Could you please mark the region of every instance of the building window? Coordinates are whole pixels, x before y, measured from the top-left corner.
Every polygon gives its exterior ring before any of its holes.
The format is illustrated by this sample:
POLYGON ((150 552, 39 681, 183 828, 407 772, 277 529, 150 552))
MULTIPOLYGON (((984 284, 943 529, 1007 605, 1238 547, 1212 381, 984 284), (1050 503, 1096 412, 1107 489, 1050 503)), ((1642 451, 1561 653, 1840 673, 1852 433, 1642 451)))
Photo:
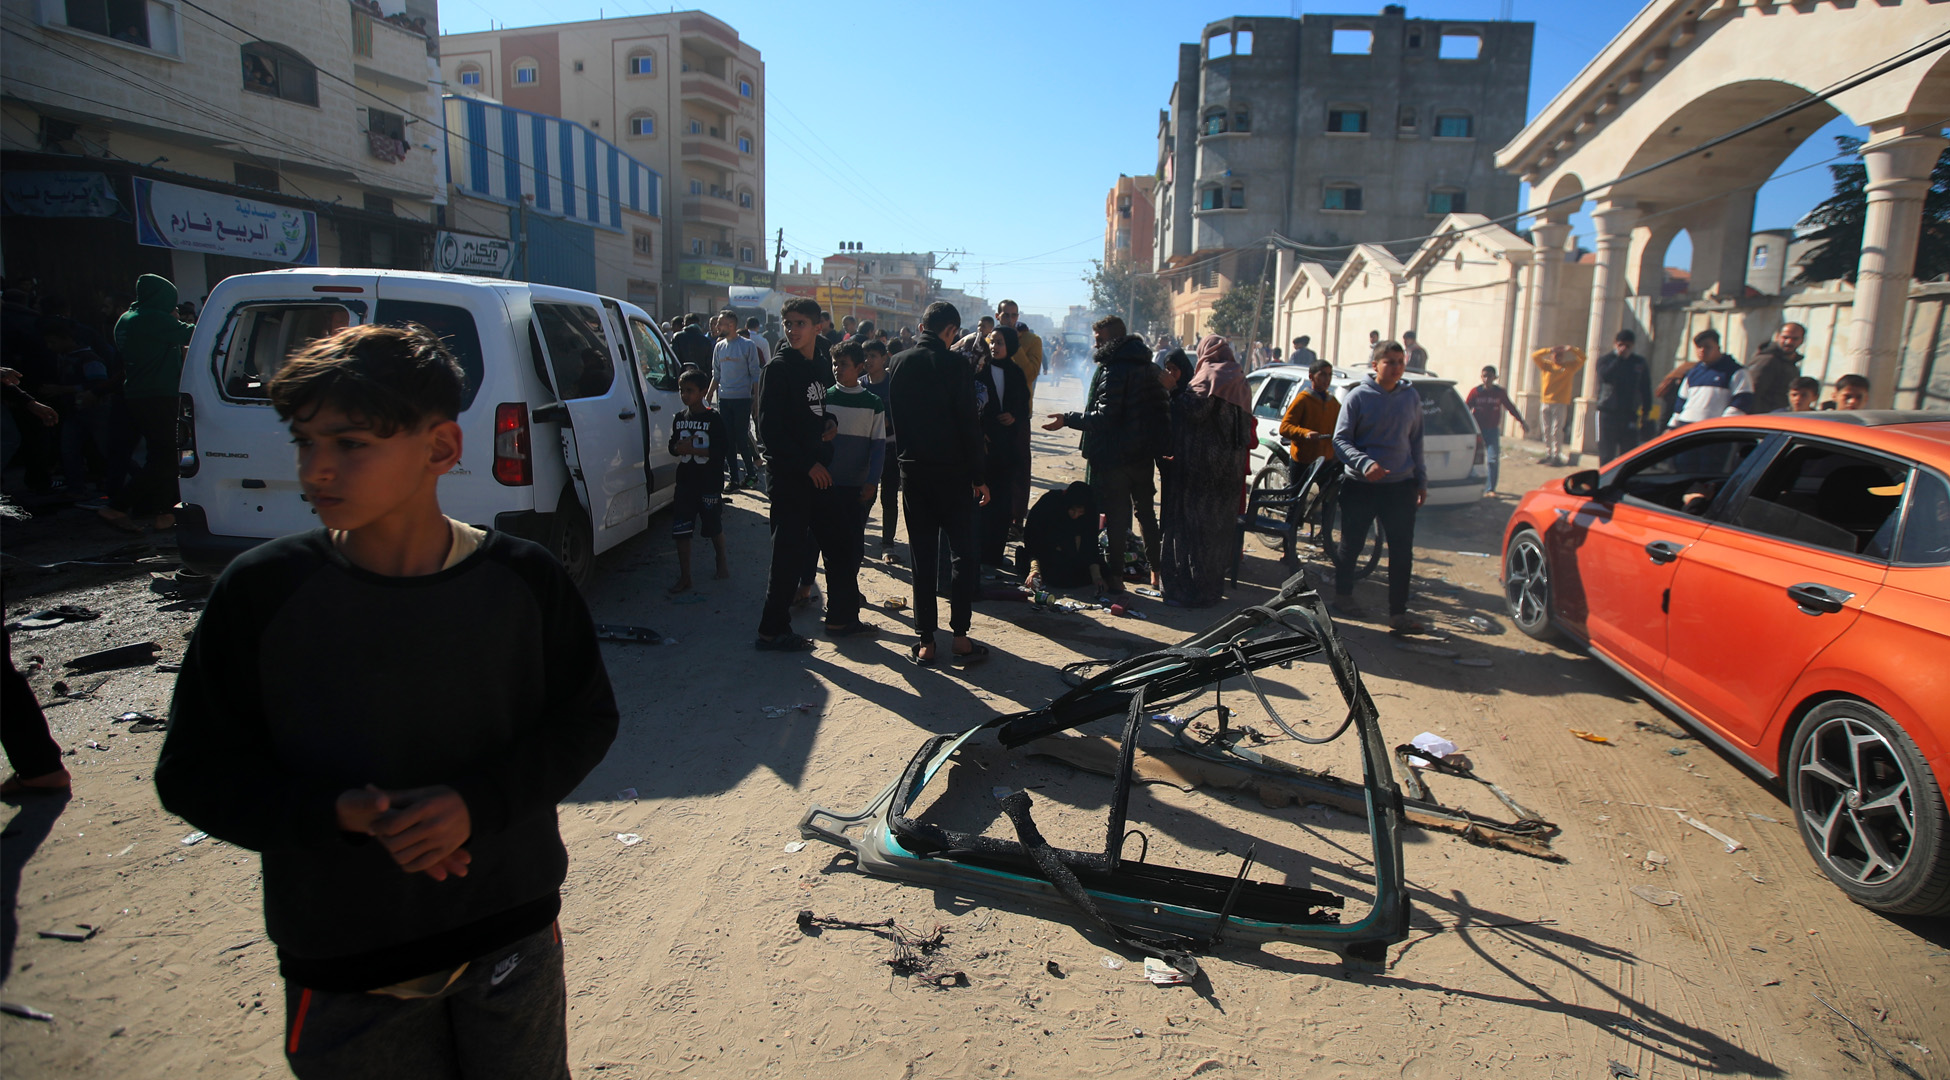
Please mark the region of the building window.
POLYGON ((241 51, 243 86, 248 91, 312 106, 318 105, 316 68, 310 62, 289 48, 268 42, 258 41, 243 45, 241 51))
POLYGON ((1223 190, 1216 186, 1212 186, 1201 189, 1199 210, 1216 210, 1223 208, 1223 190))
POLYGON ((1202 130, 1203 135, 1215 135, 1225 133, 1227 129, 1227 118, 1226 111, 1221 108, 1208 111, 1204 119, 1202 130))
POLYGON ((514 68, 514 83, 518 85, 536 85, 539 80, 539 64, 532 59, 524 58, 516 61, 514 68))
POLYGON ((1323 209, 1333 211, 1362 211, 1362 188, 1349 184, 1329 185, 1324 191, 1323 209))
POLYGON ((628 59, 627 73, 632 76, 654 76, 656 72, 655 56, 647 52, 638 52, 631 55, 628 59))
POLYGON ((750 98, 754 97, 754 90, 753 83, 748 79, 740 79, 738 82, 738 90, 741 97, 750 98))
POLYGON ((739 256, 742 263, 749 264, 755 262, 755 252, 753 246, 741 246, 739 250, 740 254, 739 256))
POLYGON ((703 133, 703 126, 700 121, 694 119, 687 122, 687 132, 692 135, 697 135, 703 133))
POLYGON ((1757 269, 1765 268, 1768 263, 1768 247, 1764 245, 1755 247, 1753 254, 1752 266, 1757 269))
POLYGON ((689 190, 691 195, 702 195, 704 191, 704 185, 702 181, 697 179, 693 179, 689 181, 689 190))
POLYGON ((404 161, 410 149, 405 137, 405 117, 401 114, 375 108, 367 109, 367 123, 368 145, 371 156, 383 161, 394 163, 404 161))
POLYGON ((371 193, 363 193, 363 208, 370 212, 388 215, 394 215, 394 204, 392 198, 371 193))
POLYGON ((738 149, 741 154, 751 154, 753 151, 753 142, 750 136, 742 134, 737 138, 737 145, 738 149))
POLYGON ((1246 133, 1251 131, 1249 106, 1235 104, 1232 117, 1232 131, 1246 133))
POLYGON ((638 113, 630 116, 628 120, 628 133, 632 136, 647 137, 656 135, 656 122, 653 114, 643 113, 638 113))
POLYGON ((1466 195, 1462 190, 1451 188, 1439 188, 1430 192, 1428 203, 1428 213, 1432 215, 1441 215, 1466 212, 1466 195))
POLYGON ((1244 183, 1235 182, 1229 186, 1227 206, 1231 209, 1245 209, 1244 183))
POLYGON ((1206 59, 1218 59, 1232 55, 1233 49, 1232 35, 1228 30, 1213 34, 1207 40, 1206 59))
POLYGON ((1372 51, 1372 31, 1366 27, 1357 25, 1337 26, 1332 34, 1331 52, 1338 55, 1369 55, 1372 51))
POLYGON ((1412 134, 1417 130, 1418 124, 1417 110, 1412 106, 1401 106, 1398 115, 1398 130, 1405 134, 1412 134))
POLYGON ((235 183, 241 186, 275 192, 279 190, 279 176, 275 170, 236 162, 233 167, 235 183))
POLYGON ((1249 28, 1239 28, 1235 34, 1234 56, 1251 56, 1253 47, 1253 31, 1249 28))
POLYGON ((180 55, 178 21, 179 17, 175 3, 164 0, 64 0, 60 5, 63 23, 69 28, 93 34, 125 44, 171 55, 180 55))
POLYGON ((1365 108, 1329 108, 1327 130, 1331 133, 1366 133, 1368 129, 1368 115, 1365 108))
POLYGON ((693 238, 691 241, 691 251, 693 255, 700 256, 704 253, 704 241, 700 238, 693 238))
POLYGON ((1438 56, 1441 60, 1474 60, 1479 58, 1482 45, 1482 37, 1474 31, 1445 29, 1441 35, 1438 56))
POLYGON ((1114 239, 1114 248, 1118 251, 1129 251, 1131 240, 1131 230, 1127 227, 1121 227, 1115 230, 1114 239))
POLYGON ((751 192, 740 192, 738 199, 741 208, 750 209, 754 207, 754 198, 751 192))
POLYGON ((1473 138, 1473 118, 1465 113, 1438 114, 1435 124, 1435 136, 1441 138, 1473 138))
POLYGON ((636 257, 647 260, 653 258, 654 252, 654 235, 651 231, 642 229, 634 229, 632 237, 632 245, 633 253, 636 257))
POLYGON ((463 86, 470 87, 478 87, 482 85, 483 79, 483 71, 478 67, 470 64, 460 68, 458 74, 459 83, 463 86))

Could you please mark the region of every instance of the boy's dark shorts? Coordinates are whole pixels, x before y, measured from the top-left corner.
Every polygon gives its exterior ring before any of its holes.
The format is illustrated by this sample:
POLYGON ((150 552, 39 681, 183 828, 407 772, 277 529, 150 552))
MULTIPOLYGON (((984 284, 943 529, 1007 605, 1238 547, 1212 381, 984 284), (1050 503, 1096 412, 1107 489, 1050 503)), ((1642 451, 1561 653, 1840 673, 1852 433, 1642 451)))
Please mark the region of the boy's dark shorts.
POLYGON ((672 509, 672 525, 671 534, 673 538, 689 538, 698 532, 706 539, 714 539, 722 532, 722 495, 707 492, 702 486, 695 487, 680 483, 676 488, 672 509))

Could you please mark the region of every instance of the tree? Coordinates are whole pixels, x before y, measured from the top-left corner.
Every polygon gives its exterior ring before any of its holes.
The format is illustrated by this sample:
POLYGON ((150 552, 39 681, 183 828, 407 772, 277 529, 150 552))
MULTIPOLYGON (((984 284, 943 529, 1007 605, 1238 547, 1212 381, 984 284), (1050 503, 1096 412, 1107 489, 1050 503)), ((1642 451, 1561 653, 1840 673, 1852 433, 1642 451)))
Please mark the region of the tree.
POLYGON ((1233 286, 1214 304, 1210 312, 1208 325, 1212 333, 1249 342, 1270 343, 1272 335, 1273 289, 1271 282, 1265 284, 1265 297, 1261 297, 1261 282, 1257 279, 1249 279, 1233 286), (1258 321, 1254 323, 1254 308, 1258 307, 1258 321))
POLYGON ((1162 281, 1132 264, 1108 264, 1093 259, 1093 271, 1081 279, 1091 286, 1091 305, 1094 310, 1123 318, 1132 333, 1141 333, 1143 328, 1167 323, 1170 316, 1170 298, 1162 281))
MULTIPOLYGON (((1838 135, 1835 140, 1839 151, 1858 160, 1829 166, 1834 182, 1834 193, 1797 222, 1802 239, 1820 241, 1801 262, 1794 284, 1841 279, 1854 284, 1862 248, 1867 204, 1867 170, 1859 160, 1863 139, 1838 135)), ((1950 272, 1950 149, 1938 157, 1924 201, 1922 223, 1912 277, 1926 282, 1950 272)))

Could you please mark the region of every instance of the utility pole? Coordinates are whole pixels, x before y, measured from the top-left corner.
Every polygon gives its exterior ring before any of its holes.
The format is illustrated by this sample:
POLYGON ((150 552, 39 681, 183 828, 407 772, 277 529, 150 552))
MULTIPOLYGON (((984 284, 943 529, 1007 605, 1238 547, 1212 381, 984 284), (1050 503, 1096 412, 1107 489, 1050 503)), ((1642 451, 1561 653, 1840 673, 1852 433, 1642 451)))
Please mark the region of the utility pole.
POLYGON ((785 247, 783 239, 783 230, 781 226, 777 233, 775 253, 775 274, 783 273, 783 259, 785 252, 785 247))
POLYGON ((1267 290, 1266 285, 1267 278, 1274 268, 1276 247, 1274 243, 1269 241, 1266 250, 1265 262, 1257 291, 1253 313, 1248 325, 1246 334, 1248 355, 1247 369, 1250 370, 1253 340, 1257 331, 1258 321, 1267 290))

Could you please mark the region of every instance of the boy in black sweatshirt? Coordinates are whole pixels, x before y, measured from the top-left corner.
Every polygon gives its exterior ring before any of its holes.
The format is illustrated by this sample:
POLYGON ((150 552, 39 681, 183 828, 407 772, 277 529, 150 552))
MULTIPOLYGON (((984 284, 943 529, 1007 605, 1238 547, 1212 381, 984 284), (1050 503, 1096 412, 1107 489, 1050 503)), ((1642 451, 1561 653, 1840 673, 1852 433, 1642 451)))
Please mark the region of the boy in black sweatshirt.
POLYGON ((603 757, 617 729, 617 709, 585 604, 560 566, 538 545, 443 517, 435 485, 461 458, 461 369, 425 329, 364 325, 322 340, 285 363, 270 385, 272 402, 295 436, 299 482, 324 527, 271 542, 238 557, 217 582, 184 659, 155 780, 164 807, 211 835, 261 853, 266 924, 286 985, 286 1058, 298 1077, 567 1077, 566 998, 557 916, 567 860, 555 808, 603 757))
POLYGON ((858 548, 846 558, 854 511, 814 495, 833 486, 828 466, 837 429, 826 415, 825 388, 832 375, 815 332, 821 315, 815 300, 801 298, 786 302, 781 314, 785 340, 763 372, 754 415, 770 482, 770 520, 773 545, 769 580, 755 645, 761 651, 797 652, 812 648, 811 641, 791 631, 791 605, 814 548, 825 557, 829 609, 858 611, 858 548))

